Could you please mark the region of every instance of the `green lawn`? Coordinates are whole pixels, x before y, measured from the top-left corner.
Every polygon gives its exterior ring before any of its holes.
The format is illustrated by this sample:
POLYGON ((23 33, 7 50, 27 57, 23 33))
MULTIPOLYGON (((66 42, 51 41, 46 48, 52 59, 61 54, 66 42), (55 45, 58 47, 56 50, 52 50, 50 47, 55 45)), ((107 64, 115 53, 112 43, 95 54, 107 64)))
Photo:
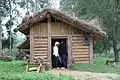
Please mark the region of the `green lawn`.
POLYGON ((42 73, 30 72, 25 72, 25 68, 24 61, 15 61, 11 62, 0 62, 0 80, 73 80, 69 77, 60 75, 53 75, 47 72, 46 73, 42 73))
POLYGON ((120 74, 120 68, 116 67, 112 67, 107 65, 105 65, 106 60, 108 60, 108 58, 104 58, 98 57, 100 58, 95 58, 94 61, 95 64, 91 65, 93 64, 73 64, 71 67, 72 71, 73 70, 85 71, 96 72, 109 73, 116 73, 120 74))

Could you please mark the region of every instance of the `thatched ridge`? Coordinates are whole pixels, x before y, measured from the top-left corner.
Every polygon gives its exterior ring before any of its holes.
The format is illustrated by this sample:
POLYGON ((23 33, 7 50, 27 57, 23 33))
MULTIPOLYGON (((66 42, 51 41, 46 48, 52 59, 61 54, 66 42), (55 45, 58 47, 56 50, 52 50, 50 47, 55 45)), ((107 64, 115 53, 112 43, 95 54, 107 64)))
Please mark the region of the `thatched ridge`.
POLYGON ((19 30, 24 33, 25 33, 25 29, 26 30, 30 27, 31 27, 32 24, 40 22, 45 19, 47 18, 47 14, 49 14, 53 17, 57 19, 73 26, 83 30, 90 33, 95 34, 98 36, 105 37, 105 32, 104 32, 99 28, 94 25, 88 23, 82 20, 77 19, 73 17, 72 17, 69 15, 59 10, 51 9, 43 9, 42 11, 37 13, 30 16, 27 16, 23 18, 22 22, 19 26, 19 30))

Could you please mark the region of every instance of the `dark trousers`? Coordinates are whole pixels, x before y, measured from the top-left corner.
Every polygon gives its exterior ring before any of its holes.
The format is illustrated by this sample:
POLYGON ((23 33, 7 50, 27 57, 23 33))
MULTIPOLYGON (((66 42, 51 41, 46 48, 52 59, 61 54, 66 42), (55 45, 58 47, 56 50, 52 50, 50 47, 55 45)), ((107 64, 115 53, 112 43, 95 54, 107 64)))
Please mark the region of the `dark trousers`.
POLYGON ((61 62, 60 64, 59 58, 54 56, 53 68, 61 67, 61 62))
POLYGON ((67 68, 67 55, 62 55, 62 67, 63 67, 67 68))

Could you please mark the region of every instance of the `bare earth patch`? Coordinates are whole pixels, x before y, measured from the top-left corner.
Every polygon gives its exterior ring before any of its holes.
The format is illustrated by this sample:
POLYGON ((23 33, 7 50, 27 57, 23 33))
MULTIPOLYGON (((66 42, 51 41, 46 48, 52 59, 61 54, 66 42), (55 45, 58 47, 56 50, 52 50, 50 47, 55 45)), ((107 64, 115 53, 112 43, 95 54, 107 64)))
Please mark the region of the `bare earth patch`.
POLYGON ((100 73, 88 72, 78 71, 64 70, 58 69, 54 69, 50 71, 54 74, 60 74, 74 77, 76 80, 119 80, 120 79, 120 75, 113 73, 100 73))

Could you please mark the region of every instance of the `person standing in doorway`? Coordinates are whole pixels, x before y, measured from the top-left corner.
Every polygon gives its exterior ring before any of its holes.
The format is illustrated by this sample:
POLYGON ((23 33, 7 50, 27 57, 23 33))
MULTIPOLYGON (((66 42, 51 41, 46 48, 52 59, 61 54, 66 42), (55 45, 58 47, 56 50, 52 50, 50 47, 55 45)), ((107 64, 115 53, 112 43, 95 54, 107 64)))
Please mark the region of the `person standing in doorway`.
POLYGON ((59 47, 60 43, 56 41, 54 46, 53 49, 53 54, 55 62, 54 63, 54 68, 60 67, 59 66, 59 61, 60 63, 59 56, 59 50, 58 45, 59 47))
POLYGON ((66 45, 64 41, 61 41, 60 48, 60 55, 62 59, 62 69, 66 69, 67 67, 67 55, 68 57, 66 45))

